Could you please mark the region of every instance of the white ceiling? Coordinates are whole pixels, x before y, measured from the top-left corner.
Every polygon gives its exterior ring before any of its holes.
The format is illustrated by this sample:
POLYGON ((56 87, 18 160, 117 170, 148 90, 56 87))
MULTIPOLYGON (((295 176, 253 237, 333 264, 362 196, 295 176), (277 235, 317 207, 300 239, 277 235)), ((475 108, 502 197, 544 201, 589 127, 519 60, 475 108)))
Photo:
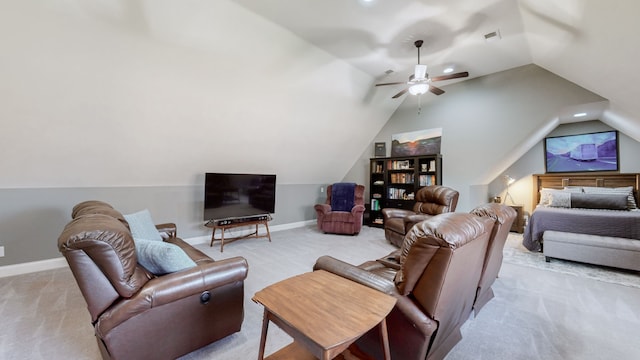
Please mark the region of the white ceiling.
MULTIPOLYGON (((454 66, 456 71, 469 71, 469 79, 532 63, 536 64, 609 100, 612 107, 636 123, 640 118, 640 102, 638 98, 640 78, 636 65, 640 59, 640 42, 636 37, 640 32, 640 26, 636 18, 640 10, 640 3, 636 0, 619 0, 608 2, 597 0, 369 0, 232 0, 248 9, 284 27, 322 49, 364 71, 380 81, 406 81, 418 59, 414 41, 420 39, 425 41, 421 51, 421 63, 429 66, 428 72, 431 77, 441 75, 445 66, 454 66), (502 37, 497 41, 486 41, 484 35, 498 30, 502 37), (391 74, 385 75, 386 70, 394 70, 391 74)), ((399 85, 379 89, 393 95, 403 88, 399 85)), ((598 106, 590 118, 602 117, 602 108, 598 106)), ((440 87, 462 79, 438 83, 440 87)))

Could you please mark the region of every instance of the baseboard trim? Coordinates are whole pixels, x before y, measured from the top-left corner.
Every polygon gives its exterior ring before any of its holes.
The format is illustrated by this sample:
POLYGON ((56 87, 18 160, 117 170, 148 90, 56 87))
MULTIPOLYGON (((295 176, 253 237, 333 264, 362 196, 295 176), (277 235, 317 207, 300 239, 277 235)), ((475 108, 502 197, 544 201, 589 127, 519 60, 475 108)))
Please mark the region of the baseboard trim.
POLYGON ((58 258, 50 259, 17 264, 2 266, 0 268, 0 278, 26 274, 36 272, 68 267, 66 260, 63 256, 58 258))
MULTIPOLYGON (((58 258, 50 259, 30 262, 10 265, 0 266, 0 278, 26 274, 35 272, 44 271, 68 267, 66 260, 63 256, 58 258)), ((317 220, 308 220, 299 222, 277 225, 269 227, 270 232, 275 232, 308 226, 314 224, 317 220)), ((185 241, 191 245, 208 244, 211 240, 210 236, 200 236, 198 237, 186 238, 185 241)))

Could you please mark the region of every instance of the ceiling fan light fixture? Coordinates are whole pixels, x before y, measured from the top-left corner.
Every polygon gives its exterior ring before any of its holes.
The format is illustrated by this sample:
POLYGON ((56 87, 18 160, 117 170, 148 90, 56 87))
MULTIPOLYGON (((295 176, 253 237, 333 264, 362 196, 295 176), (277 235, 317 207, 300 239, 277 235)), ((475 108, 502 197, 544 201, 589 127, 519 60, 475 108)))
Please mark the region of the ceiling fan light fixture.
POLYGON ((415 67, 414 80, 419 80, 426 79, 427 74, 426 73, 427 69, 427 65, 425 65, 417 64, 415 67))
POLYGON ((409 93, 413 95, 421 95, 426 93, 429 89, 429 85, 427 84, 416 84, 409 87, 409 93))

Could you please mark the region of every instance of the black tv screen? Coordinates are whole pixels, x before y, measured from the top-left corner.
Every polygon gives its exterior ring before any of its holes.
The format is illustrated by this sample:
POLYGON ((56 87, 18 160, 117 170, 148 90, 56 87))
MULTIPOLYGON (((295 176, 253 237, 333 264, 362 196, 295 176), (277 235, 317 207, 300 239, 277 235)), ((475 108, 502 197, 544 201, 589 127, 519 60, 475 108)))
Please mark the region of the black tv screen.
POLYGON ((545 160, 546 172, 550 173, 563 172, 619 171, 618 146, 618 135, 617 131, 601 132, 573 135, 550 137, 545 138, 545 160))
POLYGON ((204 195, 204 221, 239 218, 275 213, 275 207, 276 175, 258 174, 206 173, 204 195))

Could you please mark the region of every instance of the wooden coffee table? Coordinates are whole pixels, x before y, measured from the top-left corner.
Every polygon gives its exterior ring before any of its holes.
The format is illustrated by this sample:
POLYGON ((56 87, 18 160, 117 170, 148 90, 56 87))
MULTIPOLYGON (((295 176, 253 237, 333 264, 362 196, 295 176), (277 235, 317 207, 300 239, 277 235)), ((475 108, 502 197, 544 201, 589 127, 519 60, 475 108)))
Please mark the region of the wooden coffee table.
POLYGON ((339 355, 361 336, 378 324, 380 330, 385 360, 390 358, 386 321, 386 317, 395 305, 396 298, 326 271, 321 270, 302 274, 279 282, 258 291, 252 300, 264 306, 263 324, 258 359, 263 360, 268 326, 270 320, 294 339, 293 343, 266 358, 270 360, 283 359, 316 359, 329 360, 339 355))

